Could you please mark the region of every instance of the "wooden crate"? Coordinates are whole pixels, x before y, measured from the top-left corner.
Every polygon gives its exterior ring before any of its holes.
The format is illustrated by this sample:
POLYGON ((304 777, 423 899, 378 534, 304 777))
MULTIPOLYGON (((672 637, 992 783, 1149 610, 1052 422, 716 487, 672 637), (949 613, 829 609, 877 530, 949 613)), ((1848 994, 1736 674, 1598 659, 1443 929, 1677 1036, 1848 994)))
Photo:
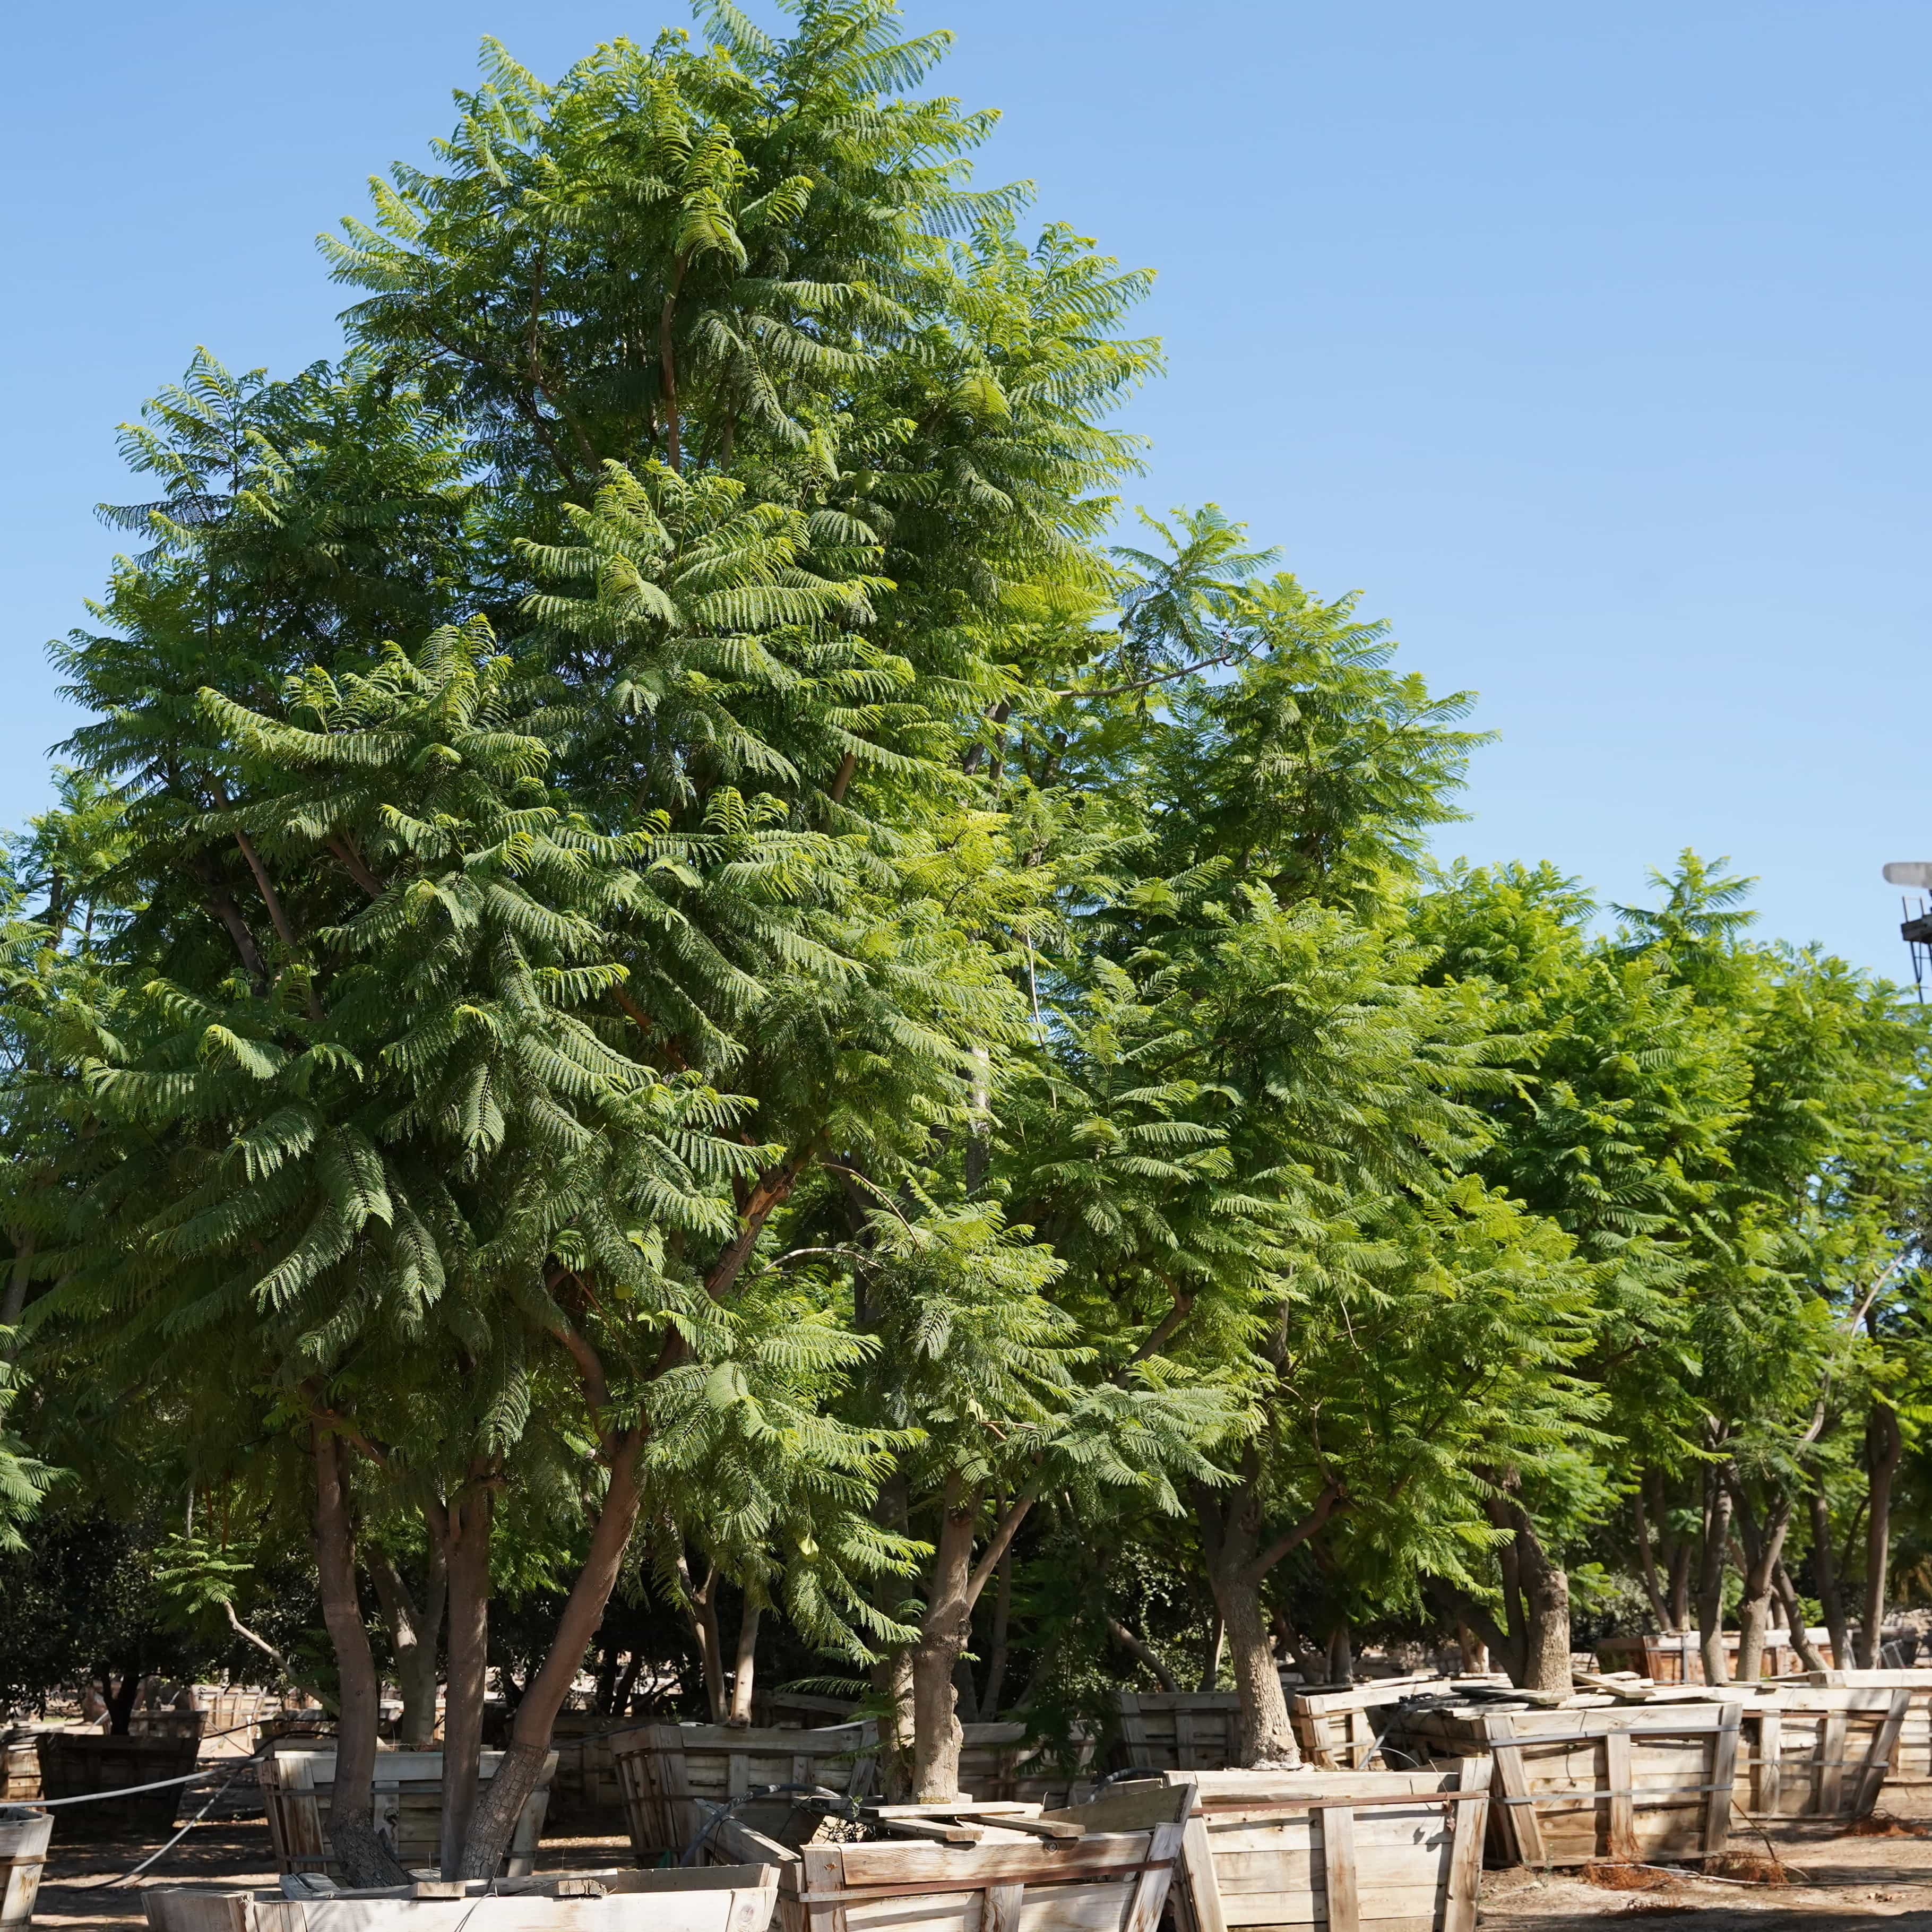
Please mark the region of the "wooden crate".
POLYGON ((42 1794, 36 1733, 18 1729, 0 1740, 0 1804, 16 1804, 39 1798, 42 1794))
POLYGON ((1389 1742, 1424 1762, 1488 1754, 1494 1759, 1490 1835, 1491 1853, 1498 1862, 1544 1866, 1602 1861, 1680 1862, 1712 1857, 1726 1850, 1738 1778, 1742 1700, 1619 1705, 1604 1697, 1551 1708, 1450 1705, 1407 1707, 1389 1742))
POLYGON ((152 1886, 142 1894, 152 1932, 765 1932, 776 1902, 776 1872, 769 1867, 718 1868, 707 1870, 611 1870, 564 1875, 561 1882, 591 1880, 604 1889, 602 1897, 556 1896, 560 1876, 469 1883, 454 1895, 428 1899, 405 1896, 400 1888, 340 1892, 331 1897, 289 1900, 276 1893, 152 1886))
POLYGON ((616 1732, 609 1741, 634 1852, 641 1863, 651 1863, 666 1852, 678 1857, 722 1807, 763 1786, 790 1784, 860 1796, 872 1790, 877 1768, 877 1726, 869 1722, 816 1730, 734 1728, 730 1726, 652 1724, 616 1732))
POLYGON ((753 1702, 753 1722, 763 1728, 822 1728, 858 1720, 859 1706, 850 1701, 819 1694, 793 1691, 780 1687, 756 1693, 753 1702))
POLYGON ((1903 1816, 1923 1816, 1932 1812, 1932 1667, 1904 1669, 1850 1670, 1809 1674, 1804 1682, 1807 1689, 1842 1688, 1905 1693, 1907 1705, 1885 1772, 1882 1794, 1886 1811, 1903 1816))
MULTIPOLYGON (((326 1834, 336 1760, 335 1752, 282 1750, 262 1760, 257 1769, 277 1866, 283 1873, 320 1872, 340 1876, 328 1851, 326 1834)), ((382 1751, 376 1757, 374 1780, 374 1822, 405 1868, 434 1872, 438 1867, 442 1804, 442 1755, 440 1752, 382 1751)), ((511 1876, 524 1876, 532 1873, 557 1759, 552 1752, 512 1833, 504 1870, 511 1876)), ((483 1753, 479 1763, 482 1780, 492 1778, 502 1760, 501 1753, 483 1753)))
POLYGON ((0 1928, 25 1928, 32 1919, 54 1820, 51 1813, 41 1812, 9 1819, 0 1817, 0 1928))
MULTIPOLYGON (((1160 1820, 1120 1831, 1086 1828, 1077 1839, 1044 1840, 988 1820, 976 1844, 960 1845, 890 1839, 862 1843, 821 1842, 794 1850, 730 1818, 722 1822, 708 1846, 715 1858, 760 1858, 779 1864, 777 1932, 1155 1932, 1178 1860, 1192 1795, 1191 1784, 1172 1789, 1160 1820)), ((1027 1804, 1015 1812, 1076 1823, 1088 1816, 1086 1808, 1041 1814, 1027 1804)))
MULTIPOLYGON (((1900 1747, 1915 1692, 1909 1687, 1812 1685, 1790 1684, 1740 1706, 1747 1754, 1738 1768, 1737 1805, 1754 1819, 1813 1818, 1847 1822, 1870 1814, 1900 1747)), ((1922 1739, 1927 1733, 1923 1704, 1918 1727, 1922 1739)))
POLYGON ((1450 1678, 1428 1672, 1289 1694, 1288 1702, 1291 1722, 1298 1747, 1310 1764, 1324 1770, 1363 1769, 1370 1762, 1396 1707, 1404 1700, 1422 1695, 1450 1695, 1477 1687, 1507 1685, 1508 1678, 1499 1672, 1450 1678))
MULTIPOLYGON (((194 1736, 148 1737, 106 1735, 91 1730, 73 1729, 41 1732, 36 1738, 43 1797, 49 1799, 72 1798, 185 1777, 196 1770, 198 1740, 194 1736)), ((165 1836, 171 1831, 183 1786, 176 1784, 158 1791, 73 1807, 65 1813, 62 1837, 165 1836)))
MULTIPOLYGON (((1606 1638, 1594 1646, 1600 1664, 1605 1670, 1631 1670, 1661 1683, 1703 1684, 1704 1674, 1698 1634, 1694 1630, 1606 1638)), ((1766 1678, 1804 1674, 1806 1668, 1786 1630, 1770 1631, 1766 1638, 1760 1675, 1766 1678)), ((1742 1637, 1738 1632, 1724 1633, 1728 1669, 1734 1678, 1742 1637)), ((1820 1628, 1807 1633, 1828 1664, 1834 1660, 1830 1632, 1820 1628)))
POLYGON ((1142 1694, 1122 1692, 1118 1694, 1118 1744, 1114 1754, 1119 1770, 1143 1768, 1157 1772, 1225 1769, 1234 1763, 1240 1699, 1234 1693, 1142 1694))
POLYGON ((1084 1792, 1092 1778, 1095 1742, 1084 1735, 1076 1738, 1076 1763, 1070 1769, 1052 1749, 1036 1739, 1030 1741, 1023 1722, 964 1725, 958 1780, 961 1794, 980 1801, 1065 1804, 1084 1792))
POLYGON ((621 1829, 623 1816, 622 1792, 611 1748, 612 1737, 626 1726, 609 1716, 593 1712, 560 1712, 554 1724, 551 1741, 557 1756, 557 1770, 552 1788, 549 1817, 554 1827, 567 1821, 572 1825, 621 1829))
MULTIPOLYGON (((1200 1774, 1173 1898, 1177 1932, 1228 1932, 1228 1928, 1326 1926, 1335 1932, 1474 1932, 1492 1760, 1482 1756, 1451 1767, 1410 1772, 1270 1773, 1238 1770, 1200 1774)), ((1126 1784, 1112 1788, 1090 1807, 1060 1815, 1106 1821, 1148 1787, 1126 1784)), ((1168 1784, 1188 1782, 1184 1774, 1168 1774, 1168 1784)))

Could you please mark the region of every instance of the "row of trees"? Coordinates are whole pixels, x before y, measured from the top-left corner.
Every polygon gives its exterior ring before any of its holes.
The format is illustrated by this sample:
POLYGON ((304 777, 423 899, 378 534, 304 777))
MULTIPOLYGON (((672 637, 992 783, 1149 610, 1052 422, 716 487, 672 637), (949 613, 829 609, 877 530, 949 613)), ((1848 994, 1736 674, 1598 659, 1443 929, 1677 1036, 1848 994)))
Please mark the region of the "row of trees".
POLYGON ((1022 190, 976 188, 967 161, 992 118, 915 92, 944 38, 902 40, 884 0, 802 0, 783 38, 714 0, 700 38, 606 45, 548 86, 495 50, 430 168, 398 168, 328 252, 356 300, 342 357, 277 382, 201 354, 124 437, 148 500, 109 513, 140 543, 58 658, 90 719, 64 747, 59 803, 12 848, 4 940, 8 1240, 0 1522, 38 1540, 79 1509, 170 1527, 146 1567, 179 1616, 328 1690, 341 1730, 333 1837, 358 1877, 388 1871, 368 1798, 384 1675, 422 1736, 446 1688, 446 1870, 491 1873, 586 1658, 610 1709, 678 1658, 701 1706, 742 1722, 760 1664, 866 1679, 904 1788, 954 1790, 961 1718, 1024 1707, 1049 1730, 1128 1673, 1232 1675, 1249 1762, 1292 1758, 1278 1666, 1346 1670, 1352 1634, 1464 1630, 1528 1685, 1568 1687, 1575 1592, 1613 1604, 1623 1576, 1723 1674, 1727 1612, 1750 1671, 1776 1605, 1874 1642, 1919 1418, 1927 1030, 1892 989, 1818 953, 1752 941, 1735 881, 1691 859, 1607 937, 1587 896, 1551 868, 1432 871, 1424 856, 1478 740, 1347 600, 1322 602, 1211 506, 1108 542, 1138 447, 1107 422, 1158 356, 1125 330, 1145 283, 1060 227, 1022 238, 1022 190), (486 1694, 514 1625, 515 1715, 502 1769, 476 1786, 486 1694))

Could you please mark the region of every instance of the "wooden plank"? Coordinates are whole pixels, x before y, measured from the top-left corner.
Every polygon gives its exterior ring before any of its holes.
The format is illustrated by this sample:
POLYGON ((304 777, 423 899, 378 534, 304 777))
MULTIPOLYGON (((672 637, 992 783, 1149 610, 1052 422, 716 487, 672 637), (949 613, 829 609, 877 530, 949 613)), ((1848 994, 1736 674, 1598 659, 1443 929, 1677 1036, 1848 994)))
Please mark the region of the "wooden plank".
POLYGON ((1782 1714, 1774 1708, 1763 1712, 1757 1718, 1756 1762, 1754 1768, 1754 1808, 1762 1815, 1775 1817, 1778 1814, 1781 1795, 1782 1714))
POLYGON ((1604 1738, 1606 1788, 1608 1797, 1606 1847, 1608 1858, 1613 1861, 1630 1862, 1638 1857, 1631 1778, 1631 1742, 1628 1732, 1612 1730, 1604 1738))
POLYGON ((1354 1853, 1354 1812, 1347 1804, 1324 1808, 1320 1810, 1327 1906, 1327 1920, 1330 1932, 1360 1932, 1360 1920, 1354 1853))
MULTIPOLYGON (((842 1847, 806 1846, 800 1855, 806 1892, 815 1894, 837 1893, 845 1888, 842 1847)), ((849 1932, 846 1906, 835 1900, 820 1903, 814 1900, 804 1907, 804 1923, 808 1932, 849 1932)))
POLYGON ((1732 1802, 1741 1714, 1738 1706, 1727 1705, 1722 1713, 1724 1720, 1715 1734, 1706 1781, 1711 1788, 1706 1796, 1702 1848, 1703 1856, 1708 1858, 1722 1852, 1727 1845, 1730 1814, 1732 1802))
MULTIPOLYGON (((1120 1932, 1154 1932, 1162 1921, 1165 1904, 1170 1894, 1175 1868, 1182 1855, 1187 1825, 1178 1820, 1157 1826, 1150 1836, 1144 1868, 1134 1877, 1130 1904, 1120 1925, 1120 1932)), ((1184 1810, 1192 1812, 1191 1796, 1184 1802, 1184 1810)), ((1184 1794, 1192 1789, 1183 1786, 1184 1794)))
POLYGON ((1847 1721, 1843 1711, 1834 1711, 1827 1714, 1823 1721, 1818 1768, 1816 1808, 1820 1816, 1836 1816, 1840 1810, 1847 1721))
POLYGON ((1229 1932, 1222 1909, 1215 1864, 1204 1820, 1190 1816, 1186 1821, 1183 1832, 1180 1884, 1173 1889, 1178 1932, 1229 1932))
POLYGON ((990 1886, 985 1893, 981 1917, 981 1932, 1018 1932, 1025 1898, 1025 1888, 1017 1884, 990 1886))
POLYGON ((1526 1776, 1520 1749, 1513 1738, 1511 1719, 1504 1715, 1484 1720, 1484 1729, 1497 1766, 1497 1781, 1506 1803, 1503 1815, 1507 1822, 1505 1835, 1519 1862, 1546 1865, 1548 1857, 1526 1776))
POLYGON ((1862 1766, 1854 1798, 1853 1815, 1858 1817, 1868 1816, 1875 1805, 1883 1780, 1896 1754, 1899 1737, 1911 1700, 1911 1692, 1901 1689, 1894 1693, 1887 1714, 1875 1732, 1862 1766))
MULTIPOLYGON (((1484 1802, 1464 1802, 1455 1807, 1455 1818, 1442 1909, 1442 1932, 1475 1932, 1487 1808, 1484 1802)), ((1462 1759, 1459 1765, 1459 1789, 1466 1791, 1487 1789, 1494 1760, 1484 1757, 1462 1759)))

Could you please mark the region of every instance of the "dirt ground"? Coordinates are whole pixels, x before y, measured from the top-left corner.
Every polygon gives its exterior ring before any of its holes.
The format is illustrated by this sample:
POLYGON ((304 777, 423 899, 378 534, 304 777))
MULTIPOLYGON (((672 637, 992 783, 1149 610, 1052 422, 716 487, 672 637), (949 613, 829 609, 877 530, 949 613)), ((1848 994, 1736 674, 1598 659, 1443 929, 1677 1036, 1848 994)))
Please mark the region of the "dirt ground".
MULTIPOLYGON (((1780 1828, 1769 1841, 1755 1835, 1734 1840, 1731 1882, 1644 1868, 1607 1868, 1543 1875, 1519 1869, 1485 1874, 1479 1923, 1498 1932, 1601 1932, 1608 1920, 1666 1916, 1688 1921, 1684 1932, 1796 1932, 1822 1917, 1886 1918, 1932 1932, 1932 1820, 1902 1825, 1881 1816, 1849 1834, 1796 1825, 1780 1828)), ((144 1925, 142 1889, 154 1884, 272 1888, 275 1882, 266 1823, 258 1820, 209 1821, 197 1826, 149 1872, 130 1886, 111 1883, 155 1849, 153 1843, 55 1840, 34 1923, 64 1932, 144 1925)), ((622 1837, 544 1839, 542 1868, 590 1870, 628 1865, 630 1849, 622 1837)))

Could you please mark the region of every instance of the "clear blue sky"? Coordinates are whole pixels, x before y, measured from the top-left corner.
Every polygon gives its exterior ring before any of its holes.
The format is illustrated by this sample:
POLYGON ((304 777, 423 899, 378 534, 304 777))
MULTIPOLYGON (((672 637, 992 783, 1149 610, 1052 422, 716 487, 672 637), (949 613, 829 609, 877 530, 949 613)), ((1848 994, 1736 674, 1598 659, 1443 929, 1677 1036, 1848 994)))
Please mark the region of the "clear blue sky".
MULTIPOLYGON (((1932 856, 1932 761, 1927 757, 1929 92, 1932 7, 1888 0, 1626 0, 1618 7, 1370 0, 910 0, 910 23, 958 31, 944 88, 1006 115, 983 172, 1038 182, 1039 208, 1160 274, 1147 324, 1167 339, 1172 371, 1132 412, 1156 447, 1142 501, 1220 501, 1324 595, 1359 586, 1434 685, 1473 688, 1500 742, 1483 754, 1448 854, 1552 859, 1615 899, 1643 892, 1645 871, 1689 844, 1761 876, 1762 928, 1903 974, 1884 859, 1932 856)), ((202 342, 232 364, 287 370, 334 348, 338 308, 310 238, 362 202, 364 178, 442 130, 484 32, 548 74, 599 39, 682 22, 681 0, 331 0, 12 8, 4 38, 15 80, 4 134, 10 291, 0 312, 8 455, 0 470, 1 824, 43 802, 46 747, 67 728, 41 646, 76 620, 114 548, 90 506, 121 494, 112 430, 202 342)))

